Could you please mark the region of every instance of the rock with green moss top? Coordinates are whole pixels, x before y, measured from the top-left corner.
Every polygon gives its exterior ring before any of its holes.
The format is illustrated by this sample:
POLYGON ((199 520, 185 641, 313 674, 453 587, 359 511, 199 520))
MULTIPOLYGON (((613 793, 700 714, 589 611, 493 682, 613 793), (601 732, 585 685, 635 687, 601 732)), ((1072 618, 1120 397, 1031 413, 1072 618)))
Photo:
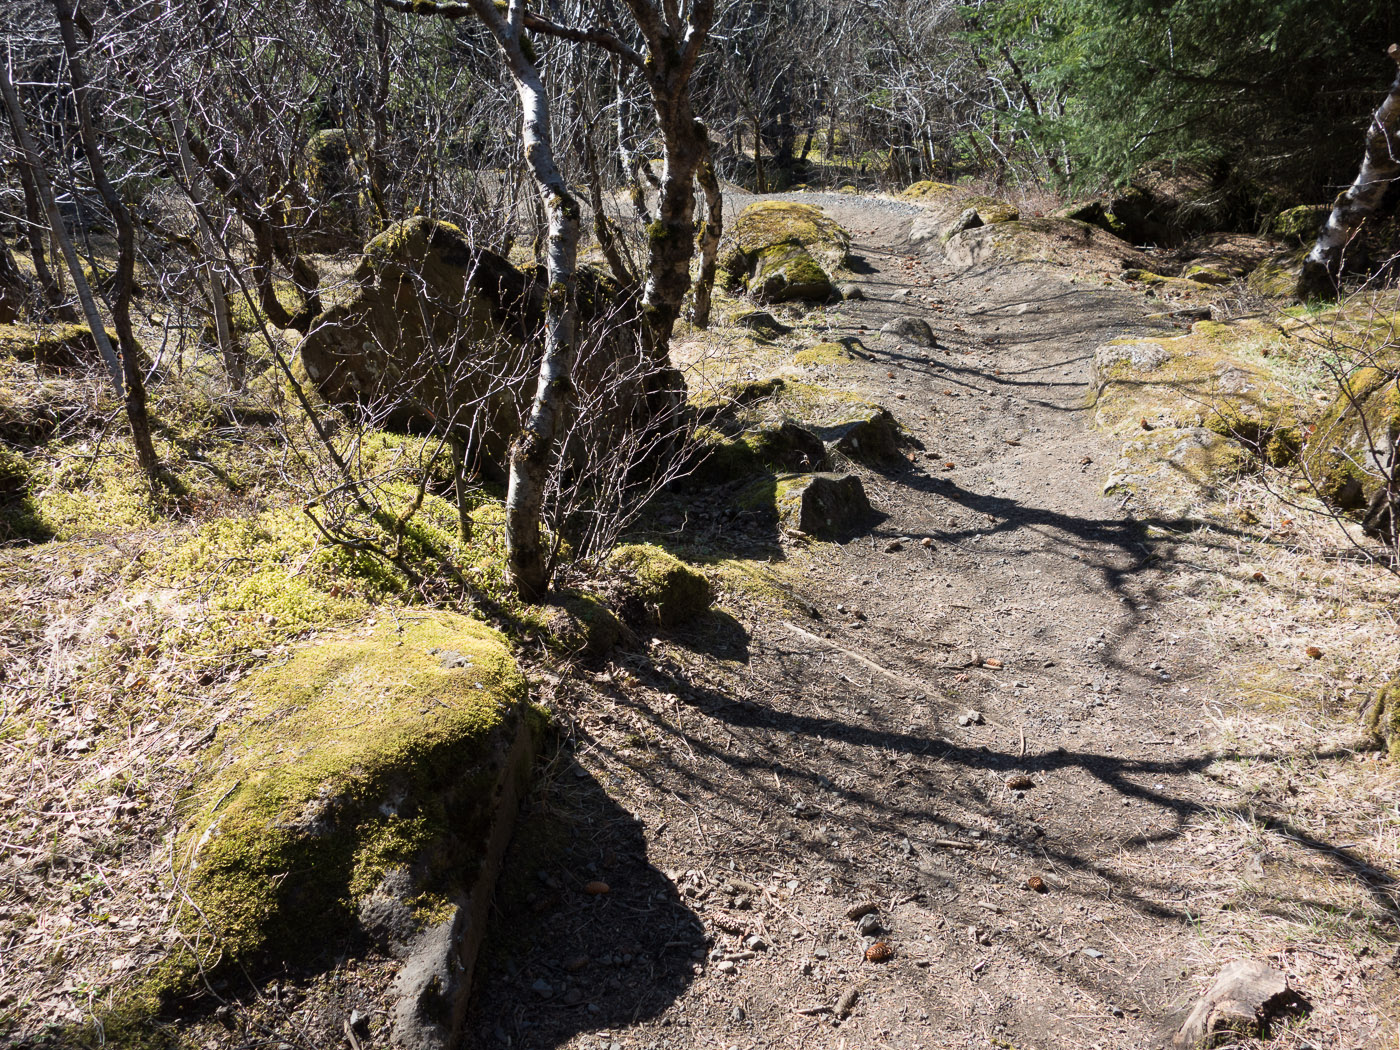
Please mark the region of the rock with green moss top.
POLYGON ((1181 278, 1209 285, 1221 285, 1230 284, 1236 277, 1209 260, 1197 260, 1186 266, 1181 273, 1181 278))
POLYGON ((711 388, 698 391, 691 395, 689 405, 702 422, 713 422, 723 417, 733 415, 736 409, 752 406, 774 398, 779 395, 786 385, 782 377, 766 377, 761 379, 740 380, 719 384, 711 388))
POLYGON ((793 363, 804 366, 825 366, 837 365, 852 361, 854 357, 844 344, 833 342, 824 342, 795 353, 793 363))
POLYGON ((312 206, 306 225, 322 249, 333 250, 361 242, 367 225, 369 199, 362 187, 362 162, 352 149, 344 129, 332 128, 315 132, 308 141, 304 156, 306 190, 312 206))
POLYGON ((1285 210, 1273 218, 1269 224, 1269 232, 1275 236, 1298 244, 1311 246, 1331 212, 1331 207, 1324 205, 1302 205, 1285 210))
POLYGON ((908 434, 888 410, 874 405, 868 413, 842 422, 830 428, 829 439, 833 449, 846 457, 878 467, 888 467, 905 463, 905 449, 919 446, 918 441, 908 434))
POLYGON ((960 192, 958 187, 950 184, 927 180, 916 182, 900 192, 900 196, 909 200, 922 201, 932 199, 937 200, 960 192))
POLYGON ((1308 409, 1306 403, 1270 369, 1264 357, 1249 350, 1254 341, 1269 337, 1259 325, 1200 322, 1189 335, 1163 339, 1119 339, 1098 347, 1094 356, 1094 421, 1099 428, 1124 437, 1148 429, 1204 428, 1245 445, 1271 464, 1284 465, 1296 458, 1301 441, 1301 421, 1308 409))
POLYGON ((1308 478, 1321 497, 1333 506, 1358 517, 1368 529, 1381 535, 1391 535, 1395 513, 1394 475, 1400 429, 1400 353, 1393 351, 1379 354, 1372 365, 1360 369, 1347 378, 1340 391, 1309 434, 1302 458, 1308 478))
POLYGON ((810 431, 788 420, 764 423, 746 430, 733 437, 714 435, 709 441, 702 433, 697 452, 698 460, 690 476, 697 483, 709 485, 721 485, 767 471, 810 471, 823 469, 826 459, 826 449, 821 439, 810 431))
POLYGON ((768 503, 780 524, 790 529, 818 539, 844 541, 867 529, 875 515, 858 476, 823 473, 813 475, 780 477, 757 485, 743 497, 755 507, 768 503))
POLYGON ((944 257, 952 265, 967 268, 994 263, 1021 263, 1046 264, 1090 272, 1115 271, 1146 266, 1146 257, 1125 242, 1098 227, 1068 219, 1032 218, 1014 221, 1007 221, 966 230, 949 238, 943 246, 944 257))
POLYGON ((846 264, 850 238, 847 232, 813 205, 767 201, 749 205, 739 216, 733 229, 734 245, 721 263, 730 289, 743 289, 760 302, 780 302, 796 300, 824 301, 835 294, 830 275, 846 264))
POLYGON ((713 590, 710 582, 703 572, 686 564, 656 545, 636 544, 620 547, 609 557, 609 565, 623 578, 626 600, 644 613, 647 619, 663 627, 677 626, 690 621, 707 611, 713 600, 713 590))
POLYGON ((961 201, 963 209, 954 220, 941 231, 940 239, 945 242, 956 235, 965 231, 1002 223, 1017 221, 1020 217, 1019 212, 1015 207, 1006 202, 994 197, 974 196, 961 201))
MULTIPOLYGON (((33 364, 42 372, 84 371, 103 367, 102 358, 90 327, 78 324, 38 325, 0 324, 0 353, 33 364)), ((109 328, 105 333, 113 350, 118 350, 119 341, 116 333, 109 328)), ((141 350, 140 361, 143 368, 151 367, 150 359, 141 350)))
POLYGON ((545 609, 545 625, 550 646, 568 655, 594 658, 604 655, 612 649, 622 637, 623 627, 617 617, 604 601, 593 595, 581 593, 566 596, 545 609))
POLYGON ((1271 298, 1287 298, 1295 295, 1307 249, 1298 249, 1292 251, 1275 254, 1262 262, 1250 272, 1247 278, 1247 286, 1254 294, 1271 298))
MULTIPOLYGON (((538 381, 533 337, 543 323, 546 289, 543 274, 522 271, 490 251, 473 246, 456 226, 419 217, 395 225, 370 241, 352 277, 352 293, 320 315, 301 347, 300 361, 320 394, 331 404, 358 407, 392 429, 452 425, 468 445, 475 465, 501 475, 508 443, 516 432, 538 381)), ((605 277, 585 268, 579 272, 580 347, 572 377, 580 399, 607 405, 608 423, 624 428, 639 395, 638 347, 631 334, 640 309, 633 295, 614 288, 605 277)))
POLYGON ((1236 442, 1201 426, 1155 430, 1125 444, 1103 490, 1106 496, 1134 496, 1140 505, 1145 505, 1170 518, 1186 518, 1199 515, 1222 495, 1224 481, 1236 476, 1248 461, 1248 453, 1236 442))
POLYGON ((178 918, 186 935, 164 971, 168 984, 218 963, 255 971, 265 963, 330 961, 364 934, 394 953, 406 953, 424 930, 439 925, 459 908, 477 873, 504 779, 522 775, 506 761, 527 721, 527 686, 502 636, 481 623, 451 613, 420 611, 320 640, 248 680, 249 714, 221 731, 194 781, 200 789, 183 802, 184 830, 176 845, 177 874, 190 905, 178 918))
POLYGON ((1377 744, 1386 748, 1392 761, 1400 762, 1400 678, 1395 678, 1376 692, 1364 710, 1364 726, 1377 744))

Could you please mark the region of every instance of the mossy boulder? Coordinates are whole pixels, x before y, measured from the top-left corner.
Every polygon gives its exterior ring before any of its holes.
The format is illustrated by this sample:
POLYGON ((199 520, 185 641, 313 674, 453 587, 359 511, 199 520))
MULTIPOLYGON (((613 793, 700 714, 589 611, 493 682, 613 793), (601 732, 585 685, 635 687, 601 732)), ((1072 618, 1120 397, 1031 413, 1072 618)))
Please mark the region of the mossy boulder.
POLYGON ((1308 249, 1297 249, 1275 254, 1264 260, 1248 274, 1247 285, 1250 291, 1257 295, 1270 298, 1288 298, 1294 296, 1308 249))
POLYGON ((622 577, 624 593, 629 604, 642 612, 646 619, 663 627, 677 626, 689 622, 708 610, 713 600, 713 588, 707 576, 659 547, 651 544, 634 544, 617 548, 609 559, 609 566, 622 577))
POLYGON ((191 905, 181 916, 186 948, 170 964, 188 974, 219 961, 251 968, 331 959, 364 934, 397 952, 459 904, 477 869, 506 755, 526 716, 527 686, 502 636, 477 621, 445 612, 416 611, 379 624, 319 640, 248 680, 248 717, 220 732, 195 780, 199 789, 184 802, 185 828, 177 844, 177 872, 191 905))
POLYGON ((1095 272, 1146 266, 1146 258, 1122 240, 1096 226, 1068 219, 1033 218, 999 223, 966 230, 949 238, 943 246, 945 258, 951 265, 967 268, 995 263, 1041 264, 1095 272))
POLYGON ((545 610, 545 623, 549 644, 566 655, 593 658, 604 655, 613 648, 622 637, 623 626, 610 607, 601 599, 591 594, 577 593, 566 596, 545 610))
POLYGON ((887 468, 905 463, 904 449, 918 446, 918 442, 904 430, 892 414, 884 408, 873 406, 869 411, 828 428, 827 433, 832 449, 849 458, 877 467, 887 468))
MULTIPOLYGON (((74 324, 40 325, 0 324, 0 353, 24 362, 32 362, 41 373, 55 373, 73 371, 87 371, 105 367, 91 330, 87 325, 74 324)), ((111 347, 119 352, 119 341, 115 332, 109 329, 106 333, 111 347)), ((151 361, 142 350, 140 358, 143 369, 150 367, 151 361)))
POLYGON ((831 473, 780 476, 757 481, 739 495, 739 504, 748 511, 775 521, 788 529, 817 539, 845 541, 865 530, 873 519, 874 513, 858 476, 831 473))
POLYGON ((768 471, 810 471, 822 469, 826 461, 826 449, 821 439, 805 428, 789 420, 764 422, 733 437, 717 435, 707 442, 703 433, 697 451, 698 461, 691 475, 698 483, 714 485, 723 484, 768 471))
POLYGON ((780 321, 767 311, 750 310, 739 313, 733 319, 733 325, 751 331, 761 338, 771 340, 793 332, 792 327, 780 321))
POLYGON ((1203 428, 1241 443, 1277 466, 1294 461, 1301 445, 1301 422, 1308 407, 1270 368, 1266 360, 1250 347, 1268 337, 1262 327, 1250 324, 1228 325, 1202 321, 1189 335, 1162 339, 1121 339, 1102 345, 1095 351, 1093 404, 1095 426, 1123 437, 1149 430, 1203 428))
MULTIPOLYGON (((523 271, 488 250, 472 245, 457 227, 418 216, 393 226, 370 241, 352 276, 350 295, 322 313, 302 344, 299 359, 321 396, 331 404, 353 407, 391 430, 444 425, 453 427, 473 449, 480 466, 500 473, 509 441, 518 430, 538 379, 534 336, 543 322, 546 282, 543 273, 523 271)), ((636 344, 632 337, 640 305, 600 274, 583 267, 579 273, 580 345, 573 378, 582 400, 605 394, 622 427, 637 393, 636 344)))
POLYGON ((1133 495, 1142 503, 1171 518, 1187 518, 1199 514, 1221 496, 1223 483, 1237 475, 1246 466, 1248 455, 1239 443, 1201 426, 1155 430, 1125 443, 1103 490, 1106 496, 1133 495))
POLYGON ((742 289, 761 302, 773 303, 796 300, 823 301, 834 296, 831 274, 846 264, 850 237, 846 231, 813 205, 766 201, 750 205, 741 212, 732 230, 733 246, 722 262, 728 288, 742 289))
POLYGON ((1364 713, 1364 726, 1377 744, 1386 748, 1392 761, 1400 762, 1400 678, 1395 678, 1376 692, 1368 704, 1364 713))
POLYGON ((1302 205, 1285 210, 1274 217, 1269 224, 1269 232, 1275 236, 1294 243, 1311 247, 1331 212, 1331 207, 1326 205, 1302 205))
POLYGON ((344 130, 334 128, 317 131, 309 139, 304 152, 305 188, 311 205, 306 225, 321 249, 334 250, 363 242, 368 224, 368 198, 363 188, 364 178, 362 158, 357 157, 344 130))
POLYGON ((1323 498, 1333 506, 1357 516, 1369 530, 1385 535, 1391 533, 1395 513, 1394 474, 1400 428, 1400 352, 1377 354, 1374 363, 1352 373, 1307 438, 1302 460, 1308 477, 1323 498))
POLYGON ((899 193, 902 198, 921 202, 930 199, 936 200, 960 193, 958 186, 950 184, 927 180, 916 182, 899 193))
POLYGON ((689 401, 690 408, 702 422, 709 423, 734 415, 742 410, 776 398, 787 385, 781 377, 771 376, 760 379, 747 379, 721 383, 707 389, 698 390, 691 394, 689 401))

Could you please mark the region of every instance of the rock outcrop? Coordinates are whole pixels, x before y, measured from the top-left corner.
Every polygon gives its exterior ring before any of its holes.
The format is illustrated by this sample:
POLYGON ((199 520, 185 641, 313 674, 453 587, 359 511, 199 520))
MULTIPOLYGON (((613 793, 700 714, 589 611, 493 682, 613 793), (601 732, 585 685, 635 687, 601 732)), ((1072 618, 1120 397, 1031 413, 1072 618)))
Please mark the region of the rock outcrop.
POLYGON ((824 301, 836 295, 831 275, 846 264, 850 235, 815 206, 797 203, 765 201, 750 205, 741 212, 733 228, 734 245, 721 262, 729 289, 745 291, 759 302, 773 303, 797 300, 824 301))

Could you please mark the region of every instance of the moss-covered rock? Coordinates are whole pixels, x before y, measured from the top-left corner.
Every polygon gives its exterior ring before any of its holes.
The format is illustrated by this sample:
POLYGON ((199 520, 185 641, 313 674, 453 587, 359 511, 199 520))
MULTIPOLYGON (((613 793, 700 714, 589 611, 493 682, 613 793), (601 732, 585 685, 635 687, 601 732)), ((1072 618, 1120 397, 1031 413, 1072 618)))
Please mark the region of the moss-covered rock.
POLYGON ((766 311, 751 310, 742 312, 734 316, 732 323, 737 327, 746 329, 765 339, 774 339, 792 332, 792 327, 779 321, 770 313, 766 311))
POLYGON ((1087 271, 1119 270, 1145 266, 1147 259, 1127 243, 1095 226, 1067 219, 1033 218, 1016 221, 1008 221, 966 230, 949 238, 943 248, 947 261, 953 265, 968 268, 996 262, 1046 264, 1087 271))
POLYGON ((604 655, 614 647, 622 636, 623 628, 621 622, 606 603, 592 594, 577 593, 566 596, 545 610, 545 625, 550 646, 568 655, 592 658, 604 655))
POLYGON ((872 410, 842 422, 829 429, 829 439, 834 450, 850 458, 873 466, 887 468, 905 463, 904 449, 917 446, 917 441, 903 429, 893 415, 887 410, 876 406, 872 410))
POLYGON ((821 474, 780 476, 758 480, 740 494, 739 503, 745 510, 778 522, 787 529, 819 539, 841 541, 848 540, 868 527, 874 515, 861 482, 856 475, 821 474))
POLYGON ((1400 762, 1400 678, 1395 678, 1376 692, 1368 704, 1364 713, 1364 725, 1377 744, 1386 748, 1392 761, 1400 762))
POLYGON ((252 966, 333 956, 360 932, 392 944, 403 944, 456 898, 475 873, 481 839, 491 820, 492 786, 499 777, 502 745, 523 717, 528 689, 503 638, 485 625, 455 614, 423 611, 370 628, 318 641, 249 680, 249 717, 221 733, 204 761, 197 792, 184 802, 186 826, 177 846, 179 876, 191 905, 180 918, 188 936, 172 964, 184 973, 222 961, 252 966))
POLYGON ((1329 205, 1302 205, 1285 210, 1274 217, 1269 224, 1269 232, 1275 236, 1298 244, 1311 246, 1329 215, 1331 210, 1329 205))
POLYGON ((651 544, 635 544, 617 548, 609 559, 609 566, 623 578, 626 599, 645 612, 646 618, 663 627, 676 626, 692 620, 709 609, 713 598, 712 585, 704 573, 687 565, 661 548, 651 544))
POLYGON ((1392 480, 1400 434, 1400 354, 1393 351, 1378 355, 1373 363, 1352 373, 1307 438, 1303 461, 1308 477, 1323 499, 1335 507, 1357 515, 1369 529, 1386 534, 1395 511, 1392 480))
POLYGON ((1296 458, 1301 442, 1301 424, 1308 407, 1259 357, 1248 353, 1250 341, 1264 337, 1259 326, 1201 322, 1186 336, 1151 340, 1133 339, 1115 340, 1096 349, 1094 360, 1094 398, 1095 426, 1125 437, 1149 429, 1204 428, 1242 443, 1270 462, 1281 466, 1296 458))
POLYGON ((322 242, 317 247, 334 249, 362 242, 366 231, 367 199, 362 190, 362 166, 351 147, 344 129, 333 128, 315 132, 308 141, 304 155, 305 184, 312 208, 306 227, 322 242))
MULTIPOLYGON (((323 313, 301 346, 300 361, 322 397, 332 404, 357 407, 390 429, 452 425, 476 452, 481 466, 499 470, 538 380, 532 340, 543 320, 546 289, 543 274, 523 271, 489 251, 472 246, 457 227, 420 217, 394 225, 369 242, 352 277, 352 294, 323 313)), ((586 268, 579 271, 580 348, 572 378, 583 399, 605 393, 623 418, 636 395, 636 347, 629 324, 638 318, 640 308, 632 296, 617 289, 603 276, 586 268)))
POLYGON ((1239 443, 1201 426, 1155 430, 1125 444, 1103 490, 1106 496, 1134 495, 1140 502, 1171 518, 1186 518, 1199 514, 1221 495, 1223 483, 1237 475, 1247 462, 1249 456, 1239 443))
POLYGON ((766 201, 747 206, 738 218, 732 231, 733 246, 722 262, 728 287, 745 290, 760 302, 780 302, 792 300, 825 300, 835 294, 830 275, 846 263, 850 235, 813 205, 766 201))
MULTIPOLYGON (((88 326, 76 324, 36 325, 0 324, 0 353, 25 362, 32 362, 41 372, 86 371, 105 367, 91 330, 88 326)), ((119 345, 116 333, 108 328, 107 337, 115 351, 119 345)), ((143 351, 140 356, 142 366, 148 368, 151 362, 143 351)))
POLYGON ((1254 294, 1271 298, 1282 298, 1293 297, 1308 249, 1297 249, 1276 254, 1266 259, 1251 271, 1247 278, 1247 286, 1254 294))
POLYGON ((697 453, 698 459, 690 477, 701 484, 720 485, 768 471, 809 471, 822 469, 826 459, 826 449, 821 439, 810 431, 788 420, 762 423, 733 437, 701 434, 697 453))
POLYGON ((950 184, 927 180, 923 180, 915 183, 901 191, 900 196, 905 199, 919 201, 923 201, 931 199, 937 200, 960 192, 957 186, 950 184))

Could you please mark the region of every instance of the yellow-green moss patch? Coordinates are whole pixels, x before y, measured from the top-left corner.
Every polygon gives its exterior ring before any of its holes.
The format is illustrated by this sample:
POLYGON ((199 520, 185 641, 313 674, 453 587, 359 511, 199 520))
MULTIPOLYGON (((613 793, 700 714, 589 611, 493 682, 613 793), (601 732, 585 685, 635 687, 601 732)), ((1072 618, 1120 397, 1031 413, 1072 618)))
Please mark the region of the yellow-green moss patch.
POLYGON ((249 680, 249 717, 222 734, 204 761, 197 792, 184 802, 186 825, 176 848, 181 878, 192 905, 181 921, 200 954, 187 963, 207 965, 216 960, 302 959, 328 951, 355 926, 360 905, 394 869, 412 867, 414 893, 447 893, 473 876, 473 849, 491 817, 480 809, 496 776, 492 752, 501 732, 521 713, 528 689, 502 636, 480 623, 456 614, 426 611, 402 614, 373 628, 321 640, 249 680))
POLYGON ((798 352, 793 357, 794 364, 805 366, 833 366, 852 361, 854 357, 843 344, 832 342, 824 342, 798 352))
POLYGON ((610 556, 609 565, 626 580, 628 597, 639 604, 661 626, 679 625, 708 610, 714 595, 710 582, 703 572, 689 566, 658 546, 651 544, 635 544, 620 547, 610 556))

